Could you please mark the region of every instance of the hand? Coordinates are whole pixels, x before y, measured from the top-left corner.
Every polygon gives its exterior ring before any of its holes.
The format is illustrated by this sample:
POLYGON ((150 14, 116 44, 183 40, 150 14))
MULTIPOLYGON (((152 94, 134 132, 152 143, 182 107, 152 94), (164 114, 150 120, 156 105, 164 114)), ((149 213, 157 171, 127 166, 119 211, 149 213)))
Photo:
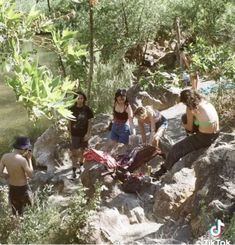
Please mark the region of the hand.
POLYGON ((31 160, 32 158, 32 151, 30 150, 28 150, 26 155, 25 156, 25 157, 27 160, 31 160))
POLYGON ((87 133, 84 137, 84 141, 88 141, 90 139, 90 135, 88 134, 87 133))

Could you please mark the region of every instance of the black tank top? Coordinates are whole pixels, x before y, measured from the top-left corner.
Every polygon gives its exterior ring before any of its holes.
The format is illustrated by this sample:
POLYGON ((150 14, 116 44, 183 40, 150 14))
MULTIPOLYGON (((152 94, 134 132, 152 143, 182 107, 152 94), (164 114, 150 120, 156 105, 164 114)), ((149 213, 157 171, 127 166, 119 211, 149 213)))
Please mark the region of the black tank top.
POLYGON ((125 108, 123 112, 119 112, 115 111, 115 107, 113 110, 114 122, 121 123, 125 123, 128 119, 128 112, 127 114, 126 109, 128 105, 126 106, 125 107, 125 108))

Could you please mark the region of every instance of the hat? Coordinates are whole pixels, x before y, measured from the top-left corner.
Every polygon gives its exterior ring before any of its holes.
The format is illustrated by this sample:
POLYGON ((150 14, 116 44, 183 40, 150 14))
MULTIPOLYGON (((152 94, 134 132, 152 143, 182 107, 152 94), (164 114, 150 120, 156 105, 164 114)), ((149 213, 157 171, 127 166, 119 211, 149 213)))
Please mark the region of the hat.
POLYGON ((15 143, 14 142, 13 146, 15 149, 19 149, 24 150, 33 148, 32 147, 32 146, 30 142, 29 138, 21 136, 19 137, 17 137, 15 143))
POLYGON ((127 89, 118 89, 115 94, 115 97, 122 96, 126 96, 127 91, 125 90, 127 89))

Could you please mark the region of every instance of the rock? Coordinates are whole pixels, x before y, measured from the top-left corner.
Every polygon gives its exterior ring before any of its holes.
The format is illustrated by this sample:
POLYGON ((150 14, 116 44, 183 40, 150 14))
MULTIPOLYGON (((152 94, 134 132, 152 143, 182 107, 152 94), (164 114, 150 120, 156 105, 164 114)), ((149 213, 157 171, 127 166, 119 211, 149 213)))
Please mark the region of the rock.
POLYGON ((33 154, 37 166, 46 166, 48 171, 52 172, 54 171, 56 166, 63 165, 69 162, 65 152, 69 149, 65 147, 63 147, 66 159, 66 160, 60 158, 61 154, 58 151, 60 145, 67 146, 68 144, 68 135, 66 122, 63 120, 57 123, 57 124, 52 126, 45 131, 37 140, 34 145, 33 154), (55 157, 57 154, 57 158, 55 157))
POLYGON ((163 184, 163 185, 160 189, 155 192, 155 202, 154 200, 153 210, 155 217, 159 218, 163 218, 167 216, 172 217, 174 217, 175 213, 177 213, 177 209, 187 200, 187 198, 191 196, 194 190, 195 186, 195 174, 193 170, 187 168, 183 168, 178 172, 174 174, 169 183, 163 184))

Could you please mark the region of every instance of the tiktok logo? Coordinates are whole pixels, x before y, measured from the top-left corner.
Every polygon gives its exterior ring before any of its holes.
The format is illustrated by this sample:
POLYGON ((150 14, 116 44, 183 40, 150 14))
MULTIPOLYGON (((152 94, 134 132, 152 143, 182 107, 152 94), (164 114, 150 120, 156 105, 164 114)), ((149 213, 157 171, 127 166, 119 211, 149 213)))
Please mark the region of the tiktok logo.
POLYGON ((223 227, 225 226, 223 222, 219 219, 218 219, 216 224, 211 227, 210 230, 211 235, 217 238, 221 235, 222 231, 222 227, 223 227))

